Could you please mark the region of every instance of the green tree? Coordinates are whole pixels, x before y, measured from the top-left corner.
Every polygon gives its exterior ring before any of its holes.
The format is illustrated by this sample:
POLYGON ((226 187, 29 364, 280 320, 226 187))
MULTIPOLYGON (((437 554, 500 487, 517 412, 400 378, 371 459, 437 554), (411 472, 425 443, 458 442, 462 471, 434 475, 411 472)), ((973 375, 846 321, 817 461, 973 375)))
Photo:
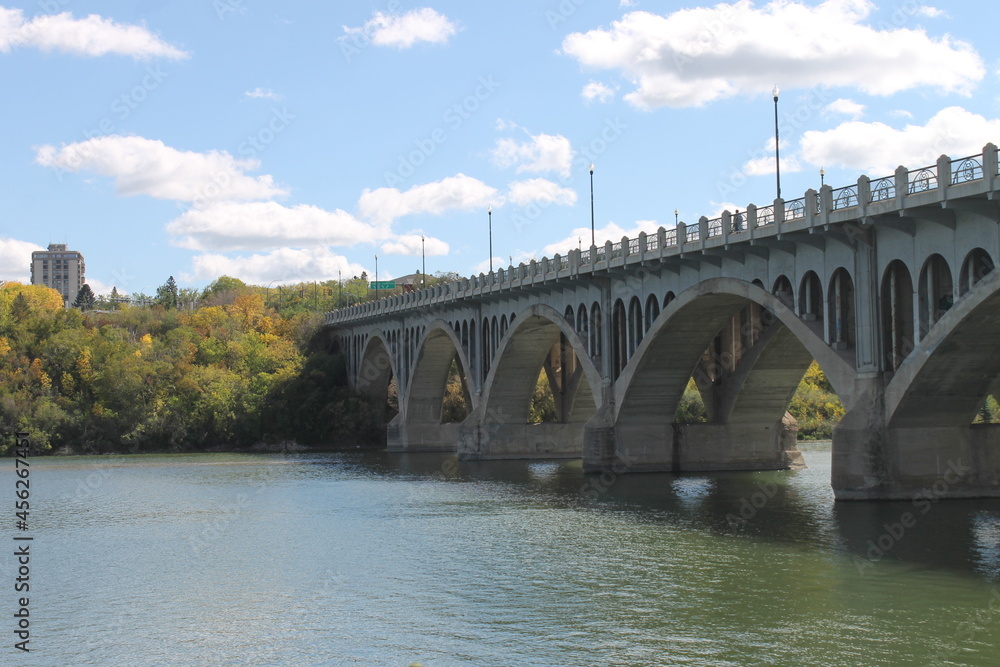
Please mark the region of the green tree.
POLYGON ((167 309, 176 308, 178 304, 178 287, 172 274, 166 283, 157 288, 155 302, 167 309))
POLYGON ((89 285, 85 283, 79 291, 73 304, 73 307, 78 308, 83 311, 87 311, 93 309, 96 298, 92 290, 89 285))

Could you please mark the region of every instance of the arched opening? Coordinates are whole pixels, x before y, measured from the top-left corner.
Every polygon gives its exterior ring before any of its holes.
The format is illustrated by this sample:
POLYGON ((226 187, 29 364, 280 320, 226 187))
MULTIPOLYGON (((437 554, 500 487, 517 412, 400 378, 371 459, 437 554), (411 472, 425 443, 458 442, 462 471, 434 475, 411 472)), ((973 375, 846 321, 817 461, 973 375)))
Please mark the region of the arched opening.
POLYGON ((574 311, 572 305, 567 305, 564 314, 564 318, 573 325, 574 320, 574 311))
POLYGON ((589 321, 587 309, 584 304, 580 304, 577 311, 575 328, 583 342, 589 346, 589 321))
POLYGON ((486 428, 491 436, 480 441, 480 454, 486 456, 579 456, 582 450, 584 426, 597 411, 597 401, 593 388, 600 385, 600 376, 587 357, 587 346, 564 318, 564 312, 536 304, 518 318, 518 325, 510 330, 498 350, 490 385, 484 391, 480 408, 487 417, 486 428))
POLYGON ((490 337, 490 324, 488 318, 483 319, 481 334, 481 376, 484 380, 489 372, 492 362, 492 351, 490 337))
POLYGON ((612 343, 613 378, 618 379, 628 360, 628 343, 626 311, 622 299, 617 299, 614 305, 612 316, 612 343))
POLYGON ((599 358, 602 353, 603 334, 602 323, 602 314, 600 304, 595 301, 592 305, 591 309, 590 332, 590 354, 592 358, 599 358))
POLYGON ((883 352, 886 370, 895 371, 914 347, 913 288, 910 273, 905 264, 899 260, 894 260, 887 267, 882 281, 881 292, 882 325, 883 337, 883 352))
POLYGON ((962 296, 978 283, 981 279, 994 270, 995 266, 993 261, 988 252, 981 248, 975 248, 966 257, 963 263, 959 279, 959 296, 962 296))
POLYGON ((933 254, 927 260, 921 270, 918 291, 920 334, 921 340, 929 330, 953 305, 953 285, 951 272, 946 260, 940 254, 933 254))
POLYGON ((497 349, 500 338, 499 322, 496 316, 493 316, 491 321, 490 330, 490 358, 494 357, 497 349))
POLYGON ((841 350, 853 347, 856 339, 856 329, 853 280, 845 268, 841 267, 836 270, 832 276, 828 292, 828 300, 830 314, 828 335, 831 345, 836 349, 841 350))
POLYGON ((650 294, 647 299, 644 315, 644 325, 643 329, 644 333, 648 331, 659 314, 660 310, 658 301, 655 294, 650 294))
POLYGON ((359 393, 367 396, 378 427, 383 428, 399 411, 397 386, 390 349, 381 337, 376 337, 362 350, 356 388, 359 393))
POLYGON ((506 334, 508 324, 508 320, 506 314, 504 314, 501 319, 499 333, 498 344, 500 339, 502 339, 506 334))
POLYGON ((758 278, 751 281, 751 285, 752 284, 762 289, 766 289, 762 280, 758 278))
POLYGON ((632 356, 642 340, 644 330, 642 316, 642 307, 638 297, 633 295, 629 305, 628 322, 628 337, 629 341, 628 348, 628 359, 632 356))
POLYGON ((823 293, 822 284, 817 274, 813 271, 808 271, 803 277, 800 285, 798 311, 799 315, 803 320, 810 321, 822 320, 823 316, 822 304, 823 302, 823 293))
POLYGON ((664 298, 663 304, 663 308, 666 309, 669 304, 676 298, 676 296, 673 291, 668 291, 664 298))
POLYGON ((794 308, 794 298, 792 286, 790 281, 785 275, 780 275, 775 281, 771 292, 781 301, 790 308, 794 308))

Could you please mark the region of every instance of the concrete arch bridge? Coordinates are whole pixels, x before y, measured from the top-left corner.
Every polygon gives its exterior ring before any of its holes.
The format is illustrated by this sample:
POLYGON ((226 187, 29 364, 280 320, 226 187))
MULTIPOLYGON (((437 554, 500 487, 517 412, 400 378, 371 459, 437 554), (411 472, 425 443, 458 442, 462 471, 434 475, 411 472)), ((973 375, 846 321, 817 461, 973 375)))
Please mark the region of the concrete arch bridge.
POLYGON ((851 186, 807 191, 802 198, 771 204, 638 236, 328 313, 325 322, 346 358, 352 385, 383 402, 394 381, 400 410, 386 425, 391 451, 452 451, 471 459, 581 456, 587 471, 688 471, 786 468, 796 464, 795 423, 785 411, 808 365, 816 359, 847 410, 834 434, 832 486, 838 499, 1000 496, 1000 425, 971 423, 1000 376, 1000 279, 994 268, 1000 256, 1000 175, 996 145, 987 144, 981 154, 958 159, 942 156, 936 164, 873 180, 863 176, 851 186), (675 412, 690 378, 695 378, 709 415, 709 423, 675 424, 675 412), (548 378, 556 403, 556 422, 528 424, 532 395, 541 372, 548 378), (443 423, 443 401, 450 372, 457 365, 469 414, 459 423, 443 423))

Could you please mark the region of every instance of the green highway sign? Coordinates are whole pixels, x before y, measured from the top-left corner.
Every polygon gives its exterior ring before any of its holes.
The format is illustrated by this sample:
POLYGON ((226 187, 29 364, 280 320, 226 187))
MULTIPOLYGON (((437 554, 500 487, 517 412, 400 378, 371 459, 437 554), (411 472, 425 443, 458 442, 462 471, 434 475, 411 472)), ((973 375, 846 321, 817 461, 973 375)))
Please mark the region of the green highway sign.
POLYGON ((395 281, 371 281, 371 289, 395 289, 396 285, 395 281))

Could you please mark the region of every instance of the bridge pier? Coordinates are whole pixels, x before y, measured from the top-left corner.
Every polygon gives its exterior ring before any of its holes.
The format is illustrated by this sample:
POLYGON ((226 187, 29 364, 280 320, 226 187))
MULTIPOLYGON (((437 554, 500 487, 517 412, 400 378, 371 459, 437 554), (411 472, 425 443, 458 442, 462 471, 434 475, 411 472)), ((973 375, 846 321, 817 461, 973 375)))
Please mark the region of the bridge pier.
POLYGON ((580 458, 584 427, 583 423, 560 423, 550 422, 533 424, 512 422, 503 418, 502 411, 488 411, 476 410, 460 425, 457 449, 459 458, 466 460, 521 459, 540 458, 580 458))
POLYGON ((401 414, 395 417, 389 424, 387 428, 387 451, 399 453, 406 452, 455 452, 459 447, 461 427, 461 423, 409 423, 403 420, 401 414))
POLYGON ((798 425, 787 412, 784 418, 773 424, 730 424, 710 423, 676 424, 650 419, 638 424, 611 426, 596 418, 585 428, 583 468, 585 472, 598 472, 613 469, 617 472, 687 472, 737 470, 779 470, 805 467, 797 446, 798 425))
POLYGON ((857 380, 855 400, 834 432, 831 482, 837 500, 910 500, 917 504, 923 499, 934 500, 947 498, 1000 497, 1000 424, 886 426, 884 422, 884 392, 877 377, 857 380))

